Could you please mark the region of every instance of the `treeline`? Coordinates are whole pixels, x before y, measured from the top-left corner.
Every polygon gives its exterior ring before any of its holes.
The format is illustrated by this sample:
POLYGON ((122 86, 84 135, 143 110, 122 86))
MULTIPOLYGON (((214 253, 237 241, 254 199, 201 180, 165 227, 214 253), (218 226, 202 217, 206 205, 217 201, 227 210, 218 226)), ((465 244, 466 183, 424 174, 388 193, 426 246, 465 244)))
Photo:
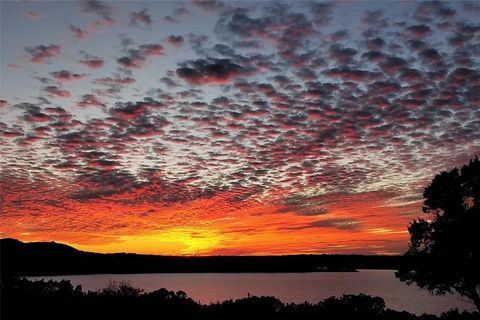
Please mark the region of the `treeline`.
POLYGON ((334 255, 301 255, 279 256, 219 256, 197 257, 163 256, 119 253, 115 254, 102 254, 80 251, 67 245, 51 242, 24 243, 14 239, 0 239, 0 261, 3 274, 20 276, 113 273, 153 273, 170 272, 174 273, 191 272, 230 272, 234 273, 247 272, 311 272, 334 271, 354 271, 358 269, 388 269, 397 270, 405 261, 405 257, 397 256, 334 255))
POLYGON ((274 297, 251 297, 208 304, 200 304, 188 297, 186 293, 181 291, 175 292, 162 289, 147 293, 126 283, 112 283, 104 289, 96 292, 83 292, 81 286, 73 287, 70 281, 33 281, 17 278, 11 278, 2 282, 1 307, 1 320, 18 319, 130 319, 193 319, 198 320, 243 319, 271 319, 275 320, 292 319, 301 320, 306 319, 328 319, 411 320, 478 320, 478 313, 461 312, 453 310, 439 316, 431 315, 417 316, 405 311, 401 312, 387 309, 382 298, 363 295, 344 295, 339 298, 331 297, 318 303, 286 304, 274 297))

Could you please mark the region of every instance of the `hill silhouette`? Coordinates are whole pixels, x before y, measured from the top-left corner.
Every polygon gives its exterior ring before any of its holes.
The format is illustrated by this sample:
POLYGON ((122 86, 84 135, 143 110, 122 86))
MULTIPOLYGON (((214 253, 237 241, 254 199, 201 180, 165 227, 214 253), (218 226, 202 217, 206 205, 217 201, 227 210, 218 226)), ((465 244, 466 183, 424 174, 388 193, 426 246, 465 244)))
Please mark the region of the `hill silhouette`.
POLYGON ((151 255, 128 253, 118 253, 104 254, 81 251, 64 244, 52 242, 39 242, 25 243, 18 240, 6 238, 0 240, 0 259, 2 275, 32 276, 37 275, 95 274, 100 273, 171 273, 204 272, 298 272, 353 271, 357 269, 396 269, 404 262, 404 258, 400 256, 335 255, 304 255, 270 256, 170 256, 151 255))

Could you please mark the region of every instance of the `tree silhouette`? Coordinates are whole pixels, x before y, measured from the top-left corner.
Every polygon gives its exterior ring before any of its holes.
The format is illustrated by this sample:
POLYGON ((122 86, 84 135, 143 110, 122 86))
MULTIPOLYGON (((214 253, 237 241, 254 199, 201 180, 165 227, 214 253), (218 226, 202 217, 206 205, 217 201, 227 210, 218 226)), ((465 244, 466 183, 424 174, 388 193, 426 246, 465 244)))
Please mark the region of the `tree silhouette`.
POLYGON ((428 290, 434 294, 444 294, 454 290, 463 296, 469 298, 480 311, 480 298, 479 294, 480 284, 480 161, 477 157, 462 167, 460 171, 456 168, 448 172, 443 172, 435 176, 431 183, 424 191, 424 204, 423 211, 431 216, 427 219, 419 218, 411 223, 408 229, 411 236, 408 250, 405 255, 408 262, 397 271, 396 275, 400 280, 409 284, 415 283, 420 287, 428 290))

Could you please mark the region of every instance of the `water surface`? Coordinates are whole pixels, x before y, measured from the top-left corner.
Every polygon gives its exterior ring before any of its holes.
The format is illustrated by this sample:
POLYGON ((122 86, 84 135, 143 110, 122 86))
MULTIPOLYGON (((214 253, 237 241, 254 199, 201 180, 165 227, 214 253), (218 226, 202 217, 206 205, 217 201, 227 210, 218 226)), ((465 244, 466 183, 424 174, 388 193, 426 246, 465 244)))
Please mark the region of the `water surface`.
POLYGON ((75 285, 82 285, 84 291, 102 289, 112 280, 119 281, 124 280, 136 287, 140 287, 148 291, 164 288, 175 291, 181 290, 186 292, 188 296, 198 302, 205 303, 245 297, 249 294, 259 296, 263 295, 274 296, 285 302, 301 303, 305 301, 314 303, 332 296, 340 296, 344 294, 356 294, 363 293, 384 298, 388 308, 399 310, 405 310, 418 314, 426 313, 437 314, 455 307, 462 309, 473 310, 473 305, 457 295, 432 296, 426 291, 402 283, 396 279, 392 270, 361 270, 357 272, 330 272, 308 273, 183 273, 131 274, 110 274, 78 275, 47 277, 32 277, 32 279, 51 279, 55 280, 66 279, 71 281, 75 285))

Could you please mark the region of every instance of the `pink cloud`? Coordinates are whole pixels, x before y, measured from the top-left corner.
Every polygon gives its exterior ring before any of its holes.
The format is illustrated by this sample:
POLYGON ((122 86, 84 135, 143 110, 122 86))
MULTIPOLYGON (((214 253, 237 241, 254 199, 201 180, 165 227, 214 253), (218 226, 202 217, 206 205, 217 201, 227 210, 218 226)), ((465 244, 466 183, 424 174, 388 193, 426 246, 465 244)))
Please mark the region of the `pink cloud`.
POLYGON ((150 26, 152 23, 152 19, 150 15, 148 14, 146 8, 142 10, 137 12, 133 12, 129 14, 130 20, 130 24, 134 26, 138 26, 138 25, 142 24, 146 26, 150 26))
POLYGON ((60 71, 56 71, 51 73, 51 74, 57 81, 62 82, 67 82, 75 80, 79 80, 85 77, 85 75, 72 72, 66 70, 62 70, 60 71))
POLYGON ((85 30, 83 30, 73 25, 69 25, 70 29, 74 35, 77 39, 83 39, 81 40, 87 39, 89 35, 87 31, 85 30))
POLYGON ((66 90, 64 90, 56 86, 47 86, 45 89, 49 96, 59 98, 67 98, 71 96, 71 92, 66 90))
POLYGON ((79 63, 91 69, 97 69, 103 67, 103 66, 105 63, 105 61, 103 59, 99 58, 89 58, 91 59, 78 60, 79 63))
POLYGON ((42 64, 46 62, 46 59, 57 57, 61 54, 61 46, 57 45, 37 45, 39 46, 25 48, 27 49, 26 50, 31 56, 30 62, 37 64, 42 64))

